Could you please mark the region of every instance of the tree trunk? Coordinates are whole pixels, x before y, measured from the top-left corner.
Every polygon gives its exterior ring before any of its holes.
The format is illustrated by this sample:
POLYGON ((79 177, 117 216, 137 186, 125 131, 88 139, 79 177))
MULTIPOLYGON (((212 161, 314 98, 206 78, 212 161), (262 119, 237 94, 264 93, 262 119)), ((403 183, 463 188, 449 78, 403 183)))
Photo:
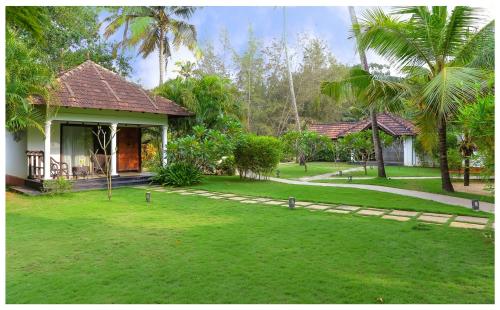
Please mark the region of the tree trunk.
MULTIPOLYGON (((374 108, 370 108, 370 114, 372 129, 372 137, 375 151, 375 155, 377 163, 378 169, 378 177, 386 178, 385 168, 380 140, 380 137, 378 131, 378 126, 377 121, 376 112, 374 108)), ((369 72, 369 68, 366 56, 365 51, 359 47, 359 41, 358 44, 358 52, 360 57, 360 61, 365 71, 369 72)), ((358 24, 357 18, 355 12, 354 7, 349 6, 349 11, 353 27, 358 24)), ((359 34, 359 29, 355 27, 355 35, 357 41, 359 34)))
POLYGON ((164 80, 164 74, 166 67, 166 58, 164 42, 163 37, 163 32, 160 32, 160 37, 159 56, 159 85, 162 85, 164 80))
POLYGON ((446 120, 443 118, 438 125, 438 140, 439 148, 440 168, 442 183, 442 190, 449 192, 455 192, 451 181, 448 164, 447 154, 446 131, 446 120))
POLYGON ((287 68, 288 77, 290 93, 292 106, 294 113, 296 125, 299 132, 301 131, 300 122, 297 105, 295 96, 293 80, 290 63, 289 61, 287 45, 286 36, 286 7, 284 7, 283 10, 284 29, 283 36, 283 41, 284 47, 285 57, 287 68))
POLYGON ((366 176, 367 174, 367 161, 364 161, 364 172, 366 176))
POLYGON ((470 180, 470 161, 469 157, 466 157, 464 161, 464 186, 469 186, 470 180))
POLYGON ((370 114, 372 126, 372 136, 377 164, 378 168, 378 177, 382 178, 386 178, 386 175, 384 162, 382 149, 381 145, 376 113, 373 108, 372 110, 371 108, 370 114))

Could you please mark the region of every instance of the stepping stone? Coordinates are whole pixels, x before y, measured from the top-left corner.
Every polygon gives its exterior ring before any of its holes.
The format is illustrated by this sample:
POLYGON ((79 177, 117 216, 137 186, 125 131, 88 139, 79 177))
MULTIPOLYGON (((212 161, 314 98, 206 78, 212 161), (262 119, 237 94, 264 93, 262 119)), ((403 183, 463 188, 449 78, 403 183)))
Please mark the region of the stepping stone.
POLYGON ((335 208, 337 209, 351 211, 355 211, 360 209, 360 207, 344 205, 341 205, 335 208))
POLYGON ((408 221, 411 219, 408 217, 403 216, 387 215, 383 215, 382 218, 387 219, 399 221, 403 222, 408 221))
POLYGON ((213 196, 217 194, 206 192, 208 193, 202 193, 198 195, 200 196, 204 196, 208 197, 209 196, 213 196))
POLYGON ((283 204, 283 201, 275 201, 272 200, 264 202, 264 204, 271 205, 278 205, 283 204))
POLYGON ((397 210, 393 210, 390 214, 390 215, 399 216, 413 217, 417 215, 420 212, 409 211, 397 210))
POLYGON ((363 215, 374 216, 378 216, 383 215, 386 211, 386 210, 368 209, 364 209, 357 212, 357 214, 363 215))
POLYGON ((183 191, 185 192, 177 192, 180 193, 182 195, 195 195, 195 193, 191 192, 183 191))
POLYGON ((258 203, 258 201, 252 200, 243 200, 239 202, 249 204, 254 204, 258 203))
POLYGON ((469 216, 457 216, 454 220, 454 221, 459 222, 464 222, 480 224, 487 224, 488 222, 488 218, 475 217, 469 216))
POLYGON ((307 209, 318 210, 324 210, 329 209, 333 206, 323 205, 311 205, 306 207, 307 209))
POLYGON ((344 214, 348 214, 352 211, 344 210, 333 209, 329 209, 324 212, 327 212, 333 213, 344 214))
POLYGON ((199 194, 208 193, 208 191, 202 190, 196 190, 192 192, 199 194))
POLYGON ((256 200, 254 201, 262 202, 272 200, 268 198, 257 198, 253 200, 256 200))
POLYGON ((450 218, 453 216, 449 214, 433 213, 424 213, 422 215, 428 216, 441 217, 450 218))
POLYGON ((224 194, 220 196, 223 197, 234 197, 238 195, 233 194, 224 194))
POLYGON ((213 195, 215 196, 209 196, 206 198, 215 199, 222 199, 225 197, 217 196, 213 195))
POLYGON ((298 201, 296 201, 295 204, 297 206, 308 206, 313 204, 312 202, 298 201))
POLYGON ((246 197, 241 197, 238 196, 234 197, 230 197, 227 199, 232 200, 239 201, 249 199, 246 197))
POLYGON ((169 192, 173 193, 183 193, 188 191, 186 190, 173 190, 169 192))
POLYGON ((162 188, 155 188, 151 190, 154 190, 152 191, 161 192, 170 192, 166 189, 162 188))
POLYGON ((447 217, 424 215, 426 214, 422 215, 417 219, 426 222, 437 223, 441 223, 441 224, 445 223, 450 219, 447 217))
POLYGON ((448 226, 458 228, 475 229, 479 229, 481 230, 485 228, 485 225, 476 224, 460 222, 453 222, 448 226))

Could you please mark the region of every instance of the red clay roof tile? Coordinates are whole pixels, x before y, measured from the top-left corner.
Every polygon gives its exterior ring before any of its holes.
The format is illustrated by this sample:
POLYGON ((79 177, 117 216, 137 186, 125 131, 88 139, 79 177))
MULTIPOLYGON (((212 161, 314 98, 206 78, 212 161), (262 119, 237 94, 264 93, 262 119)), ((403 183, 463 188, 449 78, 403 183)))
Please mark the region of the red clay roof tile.
POLYGON ((118 110, 136 112, 142 112, 164 114, 175 116, 189 116, 194 114, 183 107, 170 100, 153 94, 143 89, 139 86, 126 80, 119 75, 89 60, 80 65, 60 75, 58 78, 60 85, 55 93, 59 106, 86 108, 118 110))

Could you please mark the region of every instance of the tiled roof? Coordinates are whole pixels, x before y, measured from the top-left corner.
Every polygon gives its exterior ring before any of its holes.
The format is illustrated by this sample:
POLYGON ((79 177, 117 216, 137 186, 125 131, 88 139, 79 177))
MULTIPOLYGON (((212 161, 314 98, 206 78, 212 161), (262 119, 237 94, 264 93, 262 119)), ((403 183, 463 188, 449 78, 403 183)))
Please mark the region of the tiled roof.
MULTIPOLYGON (((309 130, 314 131, 327 136, 332 139, 336 139, 344 136, 350 133, 357 132, 370 128, 371 128, 371 123, 369 119, 364 119, 357 122, 342 122, 330 124, 313 124, 309 126, 309 130)), ((407 120, 395 115, 387 113, 377 115, 377 121, 379 128, 391 135, 395 136, 416 135, 417 132, 414 124, 407 120)))
POLYGON ((172 101, 162 97, 154 95, 135 84, 126 80, 119 75, 89 60, 80 65, 62 74, 58 78, 59 86, 55 94, 58 99, 59 106, 70 107, 117 110, 135 112, 143 112, 161 114, 165 114, 175 116, 188 116, 194 114, 172 101))

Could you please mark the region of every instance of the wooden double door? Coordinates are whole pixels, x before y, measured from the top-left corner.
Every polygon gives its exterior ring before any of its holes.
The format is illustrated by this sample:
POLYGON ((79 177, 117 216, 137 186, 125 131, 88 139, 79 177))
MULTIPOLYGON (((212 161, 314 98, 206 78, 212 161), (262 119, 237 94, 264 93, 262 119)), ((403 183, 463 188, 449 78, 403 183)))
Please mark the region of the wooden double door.
POLYGON ((118 167, 117 168, 118 172, 137 171, 137 172, 141 171, 141 129, 132 127, 119 127, 117 134, 117 156, 118 158, 117 163, 118 167))

